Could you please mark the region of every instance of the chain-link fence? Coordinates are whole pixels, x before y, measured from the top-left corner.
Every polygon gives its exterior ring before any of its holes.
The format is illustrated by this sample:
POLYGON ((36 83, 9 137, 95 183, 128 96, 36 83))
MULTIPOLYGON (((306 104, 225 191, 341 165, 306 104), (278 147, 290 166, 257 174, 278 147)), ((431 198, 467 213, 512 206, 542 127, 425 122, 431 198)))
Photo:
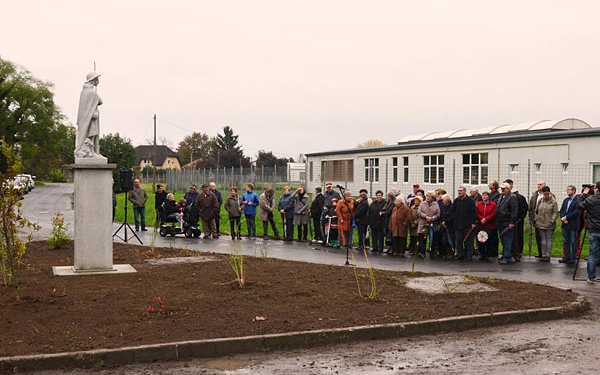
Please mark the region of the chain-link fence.
POLYGON ((166 170, 165 181, 169 190, 186 191, 191 184, 199 186, 205 183, 215 182, 218 188, 226 190, 235 186, 239 189, 244 187, 246 183, 253 183, 258 191, 270 187, 282 187, 286 185, 303 185, 306 183, 305 172, 297 173, 285 167, 276 167, 222 168, 206 168, 194 170, 190 169, 177 171, 173 170, 166 170))
POLYGON ((568 163, 554 164, 537 163, 526 160, 520 163, 509 164, 473 163, 468 164, 460 163, 456 160, 429 160, 429 164, 406 164, 401 160, 394 162, 389 160, 367 159, 364 163, 357 164, 351 160, 322 163, 319 169, 314 165, 312 172, 310 160, 308 170, 309 179, 308 188, 312 190, 315 186, 322 186, 327 182, 341 185, 351 190, 355 196, 361 188, 367 189, 372 197, 377 190, 385 192, 396 187, 403 194, 411 193, 413 184, 419 183, 424 191, 442 188, 452 196, 456 196, 457 188, 462 185, 469 188, 475 187, 481 192, 489 190, 488 185, 493 179, 501 183, 508 178, 514 181, 514 189, 527 196, 536 190, 538 181, 543 180, 559 200, 566 196, 566 187, 573 184, 579 193, 582 184, 589 184, 600 180, 600 164, 572 164, 568 163))

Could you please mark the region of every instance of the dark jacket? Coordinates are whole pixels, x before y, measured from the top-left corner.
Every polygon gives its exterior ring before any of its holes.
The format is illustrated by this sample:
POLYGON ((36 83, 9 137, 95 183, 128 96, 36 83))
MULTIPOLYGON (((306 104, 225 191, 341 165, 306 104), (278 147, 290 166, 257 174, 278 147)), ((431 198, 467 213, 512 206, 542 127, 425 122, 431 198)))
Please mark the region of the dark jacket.
POLYGON ((215 214, 218 209, 218 201, 215 195, 211 191, 207 191, 209 192, 205 194, 204 192, 200 193, 197 199, 195 204, 198 210, 199 215, 205 220, 210 220, 215 218, 215 214))
POLYGON ((509 191, 505 196, 500 195, 499 201, 496 212, 496 223, 503 223, 508 222, 516 225, 519 220, 518 215, 518 205, 517 198, 509 191))
POLYGON ((157 191, 156 193, 155 191, 155 209, 157 209, 162 206, 162 205, 167 199, 167 192, 163 190, 163 192, 161 193, 157 191))
POLYGON ((567 208, 568 203, 571 198, 568 197, 564 199, 560 211, 560 218, 565 218, 568 222, 567 224, 563 223, 561 228, 571 231, 578 231, 581 229, 580 224, 580 211, 578 207, 579 199, 575 194, 568 209, 567 208))
POLYGON ((465 229, 470 228, 472 224, 477 224, 477 215, 475 203, 473 199, 467 195, 463 199, 457 198, 454 201, 452 206, 453 214, 453 225, 455 229, 461 230, 465 229))
POLYGON ((195 194, 188 191, 185 195, 186 204, 189 208, 191 212, 197 214, 198 212, 197 208, 195 203, 199 195, 199 194, 196 190, 195 194))
POLYGON ((367 225, 369 222, 369 205, 367 200, 366 199, 360 202, 356 201, 354 205, 355 210, 354 211, 354 218, 357 225, 359 224, 363 224, 367 225))
POLYGON ((490 200, 497 204, 498 204, 499 200, 501 194, 499 193, 497 189, 492 189, 490 192, 490 200))
POLYGON ((443 206, 440 216, 441 218, 441 222, 445 222, 446 227, 450 229, 454 229, 453 212, 453 203, 451 203, 447 206, 443 206))
POLYGON ((383 199, 379 200, 374 200, 369 207, 369 211, 368 215, 369 219, 369 226, 373 229, 380 229, 380 230, 384 229, 386 222, 384 215, 380 215, 387 202, 383 199))
POLYGON ((387 228, 389 227, 389 223, 392 213, 393 209, 395 206, 395 204, 393 200, 391 202, 386 200, 384 206, 381 210, 383 219, 384 219, 384 227, 387 228))
POLYGON ((538 200, 542 199, 543 195, 540 191, 536 190, 537 191, 533 192, 529 200, 529 210, 528 208, 529 220, 531 222, 533 222, 535 218, 535 208, 537 205, 538 200))
POLYGON ((220 211, 220 208, 223 202, 222 196, 221 192, 216 189, 214 191, 210 190, 217 198, 218 202, 218 211, 220 211))
POLYGON ((527 201, 527 199, 517 191, 513 191, 515 192, 510 192, 517 198, 518 206, 518 219, 519 221, 523 221, 527 216, 529 208, 527 201))
POLYGON ((284 210, 287 219, 292 219, 294 216, 294 204, 295 206, 294 197, 290 194, 286 195, 282 195, 278 203, 278 210, 284 210))
POLYGON ((338 199, 338 201, 341 200, 341 197, 339 193, 333 190, 328 194, 326 190, 323 194, 324 201, 324 205, 331 206, 332 204, 332 199, 338 199))
POLYGON ((310 213, 311 217, 321 218, 320 217, 323 211, 324 203, 324 197, 322 193, 318 193, 318 194, 314 196, 313 200, 310 207, 310 213))
POLYGON ((174 200, 172 201, 167 200, 165 201, 164 201, 162 206, 164 211, 165 216, 167 216, 174 213, 178 213, 179 212, 179 208, 177 206, 175 201, 174 200))
POLYGON ((227 199, 225 203, 225 209, 228 213, 230 219, 233 218, 241 217, 241 213, 240 209, 241 207, 243 211, 243 201, 241 197, 242 196, 236 195, 237 196, 230 195, 227 199))
POLYGON ((591 195, 581 194, 580 199, 578 205, 579 209, 587 211, 587 216, 586 227, 590 233, 600 233, 600 193, 595 193, 597 194, 591 195))

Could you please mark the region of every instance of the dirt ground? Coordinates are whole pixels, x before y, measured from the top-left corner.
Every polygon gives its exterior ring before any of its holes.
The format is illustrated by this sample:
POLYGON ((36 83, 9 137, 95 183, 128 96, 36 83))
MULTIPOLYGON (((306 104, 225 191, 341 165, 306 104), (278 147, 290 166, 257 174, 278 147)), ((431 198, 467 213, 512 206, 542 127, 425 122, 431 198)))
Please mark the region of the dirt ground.
MULTIPOLYGON (((575 294, 551 287, 495 279, 492 285, 500 291, 480 293, 448 293, 433 295, 413 291, 403 285, 409 273, 385 271, 375 273, 380 294, 375 302, 358 298, 355 274, 353 268, 285 261, 276 259, 244 257, 247 284, 243 289, 231 282, 235 277, 226 255, 202 254, 174 248, 157 248, 152 255, 142 248, 114 243, 114 263, 130 263, 139 271, 134 274, 85 276, 77 277, 53 277, 51 266, 72 265, 73 247, 51 251, 44 242, 33 243, 25 259, 21 277, 24 287, 20 301, 15 301, 15 290, 2 288, 0 298, 3 318, 0 324, 0 346, 3 356, 107 348, 197 339, 238 336, 418 320, 487 312, 558 306, 574 300, 575 294), (198 255, 212 260, 196 263, 153 265, 146 262, 147 258, 189 257, 198 255), (149 305, 159 308, 154 299, 161 296, 165 309, 165 314, 147 313, 149 305)), ((368 284, 365 270, 360 270, 359 282, 365 291, 368 284)))

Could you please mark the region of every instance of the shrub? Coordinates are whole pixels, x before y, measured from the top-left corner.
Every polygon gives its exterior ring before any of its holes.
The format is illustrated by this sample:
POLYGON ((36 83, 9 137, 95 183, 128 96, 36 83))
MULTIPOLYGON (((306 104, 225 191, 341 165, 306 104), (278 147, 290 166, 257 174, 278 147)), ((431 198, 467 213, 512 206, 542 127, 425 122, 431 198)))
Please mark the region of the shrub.
POLYGON ((52 218, 52 229, 51 234, 47 241, 51 249, 57 249, 62 247, 68 243, 71 239, 71 237, 68 230, 69 224, 65 224, 64 214, 58 212, 55 217, 52 218))
POLYGON ((0 140, 0 148, 6 162, 7 168, 5 173, 0 173, 0 270, 2 277, 2 283, 6 286, 10 285, 16 288, 16 299, 19 300, 19 296, 22 289, 19 284, 19 273, 22 259, 33 236, 33 232, 39 230, 39 224, 31 222, 21 215, 22 198, 18 192, 14 190, 11 182, 22 170, 22 166, 19 158, 15 155, 13 147, 6 144, 4 140, 0 140), (23 236, 24 230, 29 230, 28 234, 23 236))
POLYGON ((55 170, 49 174, 49 178, 51 182, 64 182, 64 177, 63 173, 61 169, 57 169, 55 170))

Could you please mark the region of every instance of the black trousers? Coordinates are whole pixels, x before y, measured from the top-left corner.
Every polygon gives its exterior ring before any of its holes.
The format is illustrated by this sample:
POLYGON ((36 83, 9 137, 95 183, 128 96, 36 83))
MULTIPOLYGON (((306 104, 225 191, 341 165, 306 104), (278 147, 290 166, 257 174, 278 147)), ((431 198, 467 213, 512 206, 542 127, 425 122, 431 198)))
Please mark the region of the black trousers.
POLYGON ((268 232, 269 222, 273 231, 274 237, 278 237, 279 233, 275 223, 272 215, 268 215, 268 219, 267 221, 263 221, 263 236, 268 236, 268 232))
MULTIPOLYGON (((521 257, 523 252, 524 242, 524 219, 519 220, 514 229, 513 241, 512 252, 513 257, 521 257)), ((537 230, 536 233, 537 235, 537 230)))
POLYGON ((240 231, 241 221, 241 217, 237 216, 239 217, 229 217, 230 225, 230 229, 232 238, 238 237, 236 238, 240 239, 241 235, 241 229, 240 231))
POLYGON ((313 223, 314 233, 314 240, 323 240, 323 237, 321 229, 321 225, 320 216, 315 217, 314 215, 313 217, 311 217, 313 223))
POLYGON ((382 252, 384 247, 384 232, 383 228, 371 228, 373 251, 377 251, 382 252))
POLYGON ((288 217, 282 219, 285 220, 285 231, 284 236, 285 234, 284 240, 288 241, 292 241, 293 239, 294 232, 293 221, 293 217, 291 218, 286 218, 288 217))
POLYGON ((392 253, 395 254, 404 254, 406 247, 407 242, 407 238, 405 237, 401 237, 393 236, 392 239, 392 253))
POLYGON ((220 232, 220 218, 221 220, 220 214, 220 210, 216 210, 218 211, 215 211, 215 225, 217 234, 221 233, 220 232))
POLYGON ((299 241, 306 241, 308 236, 308 225, 306 224, 301 224, 297 225, 297 233, 298 237, 297 237, 299 241))

